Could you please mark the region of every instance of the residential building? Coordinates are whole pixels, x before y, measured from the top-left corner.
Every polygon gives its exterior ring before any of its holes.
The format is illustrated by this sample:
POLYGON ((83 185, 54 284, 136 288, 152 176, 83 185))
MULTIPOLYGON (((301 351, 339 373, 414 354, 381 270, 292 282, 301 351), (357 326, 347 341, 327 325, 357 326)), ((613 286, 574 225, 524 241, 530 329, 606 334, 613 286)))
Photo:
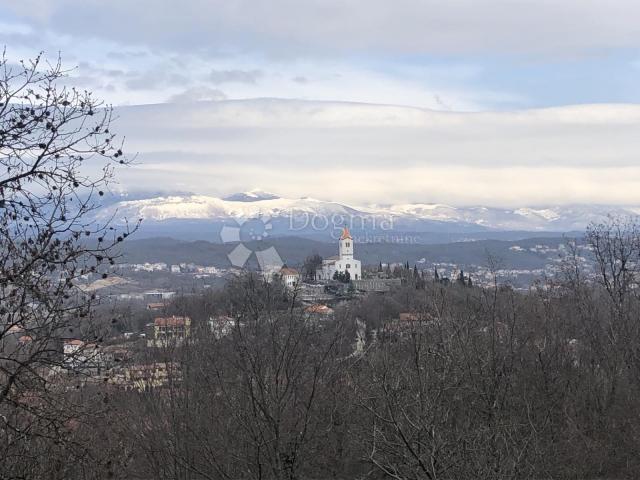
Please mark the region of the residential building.
POLYGON ((173 362, 156 362, 150 364, 132 365, 124 369, 123 374, 113 378, 112 383, 128 389, 135 389, 141 391, 145 391, 166 386, 171 381, 179 381, 181 378, 181 371, 179 365, 173 362))
POLYGON ((328 306, 323 304, 312 304, 304 309, 304 312, 310 315, 317 316, 328 316, 333 314, 334 310, 328 306))
POLYGON ((170 291, 148 291, 143 293, 143 298, 148 302, 157 302, 170 299, 175 296, 176 292, 170 291))
POLYGON ((148 325, 151 329, 150 336, 147 340, 147 346, 160 348, 164 347, 181 346, 191 334, 191 321, 190 317, 172 316, 170 317, 161 317, 155 318, 153 323, 148 325))
POLYGON ((209 327, 211 332, 216 339, 220 339, 232 333, 236 325, 236 320, 230 316, 221 316, 209 317, 209 327))
POLYGON ((285 265, 280 269, 279 274, 284 284, 289 288, 294 288, 298 285, 300 278, 298 271, 292 268, 290 268, 285 265))

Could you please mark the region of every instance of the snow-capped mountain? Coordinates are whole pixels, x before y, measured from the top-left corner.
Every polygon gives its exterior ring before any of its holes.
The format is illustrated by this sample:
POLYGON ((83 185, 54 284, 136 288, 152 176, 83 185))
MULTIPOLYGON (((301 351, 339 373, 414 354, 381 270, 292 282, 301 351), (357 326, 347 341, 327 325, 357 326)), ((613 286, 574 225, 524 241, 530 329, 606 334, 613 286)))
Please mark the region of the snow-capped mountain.
POLYGON ((172 195, 115 202, 98 211, 97 218, 102 221, 111 218, 142 218, 144 227, 162 233, 165 225, 168 235, 185 225, 191 228, 199 224, 214 228, 230 221, 242 224, 249 219, 261 218, 263 223, 269 223, 272 235, 301 235, 322 231, 331 231, 346 224, 359 231, 430 232, 460 233, 502 231, 549 232, 565 232, 582 230, 591 222, 602 221, 608 215, 635 215, 640 213, 640 208, 630 207, 584 206, 558 206, 554 207, 505 209, 478 206, 470 207, 456 207, 439 204, 405 204, 356 207, 310 198, 283 198, 268 192, 254 190, 220 198, 201 195, 172 195))
POLYGON ((205 220, 246 219, 260 217, 278 218, 293 215, 350 215, 358 213, 363 213, 368 210, 357 210, 341 204, 308 198, 298 199, 287 199, 263 192, 263 198, 256 198, 252 192, 247 192, 230 195, 224 199, 215 197, 199 195, 181 195, 158 197, 148 199, 118 202, 99 212, 99 218, 109 218, 117 211, 118 217, 139 218, 154 221, 163 221, 172 219, 191 220, 205 220))
POLYGON ((640 209, 633 207, 605 206, 591 205, 561 206, 542 208, 531 208, 503 209, 478 206, 470 207, 455 207, 437 204, 405 204, 390 206, 388 210, 394 214, 419 219, 436 221, 472 224, 494 230, 513 230, 562 232, 582 230, 592 222, 598 222, 603 220, 609 215, 638 215, 640 209))
POLYGON ((229 201, 252 202, 264 200, 272 200, 280 198, 276 195, 259 189, 254 189, 247 192, 235 193, 223 198, 223 200, 229 201))

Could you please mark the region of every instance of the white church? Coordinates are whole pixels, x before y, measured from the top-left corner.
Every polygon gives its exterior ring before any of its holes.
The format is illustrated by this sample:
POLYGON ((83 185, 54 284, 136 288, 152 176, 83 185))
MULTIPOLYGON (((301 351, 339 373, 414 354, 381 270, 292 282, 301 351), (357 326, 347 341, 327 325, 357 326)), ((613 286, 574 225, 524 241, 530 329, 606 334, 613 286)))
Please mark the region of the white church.
POLYGON ((362 278, 361 269, 361 261, 354 259, 353 255, 354 249, 353 240, 347 227, 345 225, 339 240, 339 255, 330 257, 323 260, 322 266, 316 270, 316 280, 332 280, 336 272, 342 273, 349 272, 351 280, 358 280, 362 278))

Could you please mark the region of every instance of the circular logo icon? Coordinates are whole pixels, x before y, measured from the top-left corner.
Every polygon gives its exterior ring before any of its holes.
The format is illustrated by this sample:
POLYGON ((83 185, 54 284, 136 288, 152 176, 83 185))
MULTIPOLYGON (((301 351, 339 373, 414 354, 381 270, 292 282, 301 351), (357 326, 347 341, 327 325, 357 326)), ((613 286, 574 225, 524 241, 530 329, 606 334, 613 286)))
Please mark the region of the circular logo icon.
POLYGON ((220 235, 222 243, 238 243, 227 256, 232 265, 241 268, 245 266, 252 254, 255 254, 259 266, 262 271, 268 271, 278 269, 283 266, 283 262, 275 247, 271 246, 264 249, 254 249, 244 243, 245 241, 249 242, 262 241, 268 237, 272 228, 271 217, 267 216, 261 216, 257 218, 248 218, 238 217, 234 219, 235 225, 224 225, 221 230, 220 235))

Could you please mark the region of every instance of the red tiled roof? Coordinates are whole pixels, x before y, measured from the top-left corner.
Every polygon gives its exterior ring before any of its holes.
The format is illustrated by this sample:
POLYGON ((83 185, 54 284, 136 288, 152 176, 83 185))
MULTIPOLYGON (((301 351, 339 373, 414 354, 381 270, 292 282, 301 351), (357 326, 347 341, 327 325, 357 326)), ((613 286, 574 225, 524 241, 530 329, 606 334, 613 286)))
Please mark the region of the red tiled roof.
POLYGON ((285 266, 281 268, 280 273, 283 275, 298 275, 298 274, 297 270, 290 268, 285 266))
POLYGON ((306 313, 316 313, 327 314, 332 312, 333 310, 329 307, 327 305, 319 304, 313 304, 304 309, 306 313))

